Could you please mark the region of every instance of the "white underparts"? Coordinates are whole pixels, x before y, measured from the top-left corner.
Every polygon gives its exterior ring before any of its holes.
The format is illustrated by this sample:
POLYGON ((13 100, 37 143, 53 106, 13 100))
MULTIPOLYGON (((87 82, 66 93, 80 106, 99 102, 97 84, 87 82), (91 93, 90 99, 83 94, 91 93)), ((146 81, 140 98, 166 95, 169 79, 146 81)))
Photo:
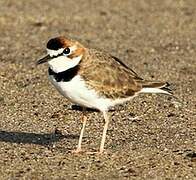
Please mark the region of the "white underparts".
POLYGON ((51 76, 49 76, 49 78, 52 83, 60 93, 73 103, 77 104, 81 106, 97 109, 103 112, 109 110, 109 108, 122 103, 129 101, 133 98, 141 93, 160 93, 169 94, 168 92, 161 89, 155 88, 144 88, 139 92, 135 95, 127 98, 121 98, 113 100, 100 95, 100 94, 93 89, 90 89, 80 75, 77 75, 69 81, 67 82, 58 82, 51 76))
POLYGON ((56 82, 56 80, 51 76, 49 77, 52 83, 57 89, 60 93, 72 102, 85 107, 94 108, 99 110, 103 112, 103 111, 107 111, 109 108, 110 107, 114 105, 114 101, 111 100, 107 98, 102 97, 94 90, 87 87, 84 80, 82 79, 80 75, 76 75, 73 79, 67 82, 56 82))
POLYGON ((51 76, 49 76, 49 80, 50 79, 52 83, 60 93, 73 103, 86 107, 97 109, 103 112, 106 111, 108 111, 110 107, 112 107, 118 104, 121 104, 132 99, 133 97, 124 98, 118 99, 113 100, 113 99, 106 98, 103 96, 99 96, 101 95, 94 90, 95 89, 90 89, 90 88, 86 86, 85 82, 80 75, 76 75, 73 79, 67 82, 56 82, 56 80, 51 76))
POLYGON ((157 88, 144 88, 138 93, 159 93, 166 94, 170 95, 170 93, 161 89, 157 88))

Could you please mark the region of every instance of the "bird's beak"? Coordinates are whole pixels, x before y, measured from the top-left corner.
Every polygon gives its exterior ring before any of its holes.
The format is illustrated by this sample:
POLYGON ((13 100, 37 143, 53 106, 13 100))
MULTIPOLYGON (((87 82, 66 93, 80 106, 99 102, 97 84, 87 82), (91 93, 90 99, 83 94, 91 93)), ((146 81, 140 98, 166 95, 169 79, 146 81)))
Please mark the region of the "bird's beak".
POLYGON ((42 64, 49 61, 51 59, 50 55, 48 55, 40 59, 36 62, 36 65, 42 64))

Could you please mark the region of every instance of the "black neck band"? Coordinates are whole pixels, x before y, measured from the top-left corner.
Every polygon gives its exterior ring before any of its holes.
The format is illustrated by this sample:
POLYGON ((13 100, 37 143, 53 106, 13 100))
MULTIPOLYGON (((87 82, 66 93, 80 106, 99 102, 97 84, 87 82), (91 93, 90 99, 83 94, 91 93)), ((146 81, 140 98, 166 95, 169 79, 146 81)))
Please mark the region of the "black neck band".
POLYGON ((67 82, 71 80, 75 75, 77 75, 79 69, 79 65, 78 65, 74 67, 62 72, 58 73, 56 73, 49 67, 48 71, 49 75, 53 76, 56 81, 59 82, 67 82))

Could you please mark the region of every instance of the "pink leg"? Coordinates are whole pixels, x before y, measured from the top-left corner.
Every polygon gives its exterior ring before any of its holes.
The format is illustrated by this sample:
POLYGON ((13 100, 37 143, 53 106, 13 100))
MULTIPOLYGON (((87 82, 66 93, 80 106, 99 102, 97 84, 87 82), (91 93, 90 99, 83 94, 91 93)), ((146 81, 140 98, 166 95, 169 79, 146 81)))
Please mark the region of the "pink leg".
MULTIPOLYGON (((82 151, 81 144, 82 146, 82 140, 85 128, 87 120, 87 117, 83 114, 82 119, 81 122, 82 120, 82 128, 80 133, 79 140, 78 144, 77 149, 72 151, 74 153, 78 153, 82 151)), ((83 108, 83 112, 84 114, 85 109, 86 108, 83 108)))
POLYGON ((106 135, 107 131, 110 118, 108 114, 109 113, 105 111, 103 112, 105 123, 102 136, 100 147, 100 149, 99 153, 103 153, 104 149, 105 139, 106 141, 106 135))

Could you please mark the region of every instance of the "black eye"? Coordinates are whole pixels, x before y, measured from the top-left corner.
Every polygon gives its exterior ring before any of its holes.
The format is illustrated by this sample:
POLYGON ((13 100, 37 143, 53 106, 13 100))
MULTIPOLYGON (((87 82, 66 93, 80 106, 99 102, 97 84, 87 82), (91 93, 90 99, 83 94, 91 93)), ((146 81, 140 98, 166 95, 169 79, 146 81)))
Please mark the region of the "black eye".
POLYGON ((63 54, 64 54, 66 55, 70 53, 70 47, 69 49, 68 47, 64 49, 63 54))

